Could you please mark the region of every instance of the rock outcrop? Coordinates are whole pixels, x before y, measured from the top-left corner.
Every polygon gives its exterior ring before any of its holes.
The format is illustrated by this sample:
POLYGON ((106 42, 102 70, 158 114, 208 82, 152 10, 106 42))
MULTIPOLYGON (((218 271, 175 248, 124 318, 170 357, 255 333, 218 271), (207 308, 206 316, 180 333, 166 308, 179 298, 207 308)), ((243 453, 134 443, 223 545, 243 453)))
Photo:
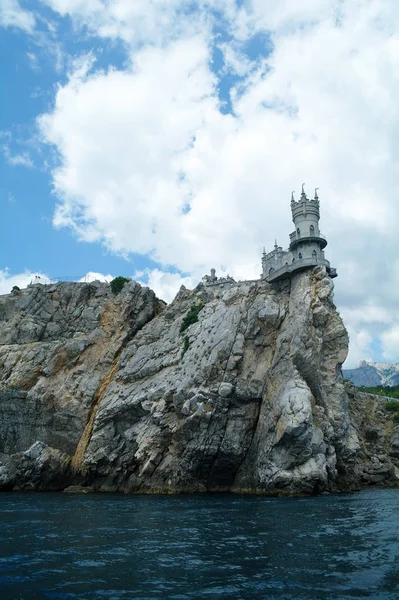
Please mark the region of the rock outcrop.
POLYGON ((399 426, 394 424, 393 413, 386 410, 385 405, 385 398, 360 392, 350 383, 346 381, 346 386, 349 402, 349 414, 358 434, 360 445, 357 462, 358 462, 357 471, 361 485, 383 484, 397 485, 399 481, 399 426))
MULTIPOLYGON (((320 267, 275 284, 259 281, 210 286, 200 284, 193 292, 183 288, 168 307, 149 289, 130 281, 116 297, 107 283, 62 283, 48 286, 38 284, 0 298, 0 489, 61 489, 78 485, 89 489, 134 492, 183 492, 228 491, 279 494, 298 494, 358 488, 361 482, 368 483, 361 466, 366 459, 349 404, 356 401, 345 388, 340 366, 347 356, 348 336, 333 303, 333 282, 320 267)), ((385 480, 394 479, 395 455, 391 455, 385 480)))

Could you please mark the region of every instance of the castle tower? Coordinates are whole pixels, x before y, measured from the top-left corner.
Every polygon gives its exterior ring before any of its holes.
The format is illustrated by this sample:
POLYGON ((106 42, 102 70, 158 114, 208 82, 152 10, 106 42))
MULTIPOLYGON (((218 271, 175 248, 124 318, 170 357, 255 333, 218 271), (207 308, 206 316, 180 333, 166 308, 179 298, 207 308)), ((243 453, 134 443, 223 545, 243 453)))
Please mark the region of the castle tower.
MULTIPOLYGON (((320 210, 320 206, 316 187, 314 199, 308 199, 304 190, 304 184, 302 184, 302 190, 300 200, 296 202, 292 193, 291 200, 291 207, 292 217, 295 227, 295 231, 290 234, 290 245, 289 249, 296 254, 303 254, 302 250, 311 248, 311 252, 316 251, 319 257, 320 252, 326 247, 327 243, 326 239, 320 232, 319 228, 320 210)), ((306 255, 309 255, 309 251, 305 251, 306 255)))

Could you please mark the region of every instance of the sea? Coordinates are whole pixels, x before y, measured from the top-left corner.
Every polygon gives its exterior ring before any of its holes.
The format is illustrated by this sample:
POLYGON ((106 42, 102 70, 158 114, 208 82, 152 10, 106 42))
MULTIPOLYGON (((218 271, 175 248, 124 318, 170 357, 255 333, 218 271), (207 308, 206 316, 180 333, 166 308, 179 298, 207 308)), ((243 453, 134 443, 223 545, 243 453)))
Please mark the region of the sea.
POLYGON ((0 493, 0 600, 61 599, 101 600, 198 599, 224 599, 311 600, 369 598, 374 600, 399 599, 399 489, 375 488, 357 493, 286 499, 261 496, 222 494, 164 496, 160 495, 75 494, 57 493, 0 493))

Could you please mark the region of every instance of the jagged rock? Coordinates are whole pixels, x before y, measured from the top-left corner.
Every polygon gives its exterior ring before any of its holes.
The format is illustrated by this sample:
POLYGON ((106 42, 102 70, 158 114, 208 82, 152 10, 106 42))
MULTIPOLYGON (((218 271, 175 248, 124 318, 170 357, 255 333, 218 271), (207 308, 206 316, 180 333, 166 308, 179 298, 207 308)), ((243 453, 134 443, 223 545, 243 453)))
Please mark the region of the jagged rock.
POLYGON ((11 474, 6 465, 0 462, 0 490, 8 489, 12 486, 13 482, 13 478, 11 474))
POLYGON ((393 431, 391 436, 389 452, 390 456, 397 458, 399 458, 399 426, 396 426, 393 431))
MULTIPOLYGON (((0 365, 2 374, 0 394, 0 487, 11 489, 84 489, 154 492, 225 491, 297 494, 340 489, 355 489, 361 481, 394 472, 391 464, 380 461, 368 470, 358 467, 367 450, 359 439, 348 409, 351 402, 339 369, 347 354, 348 335, 332 302, 333 284, 323 268, 294 275, 290 280, 272 284, 263 281, 235 283, 224 290, 201 285, 191 292, 182 287, 172 304, 166 307, 150 290, 130 281, 118 296, 113 296, 107 284, 59 284, 51 286, 33 285, 19 294, 0 297, 0 365), (180 335, 181 322, 193 304, 201 307, 197 320, 180 335), (183 352, 184 337, 189 341, 183 352)), ((385 454, 380 448, 375 456, 385 454)))
POLYGON ((67 485, 69 474, 70 457, 59 450, 50 447, 40 441, 36 441, 27 451, 9 455, 2 455, 0 462, 0 490, 6 490, 10 489, 21 490, 56 490, 61 489, 67 485))
POLYGON ((65 486, 68 481, 69 473, 70 457, 59 450, 50 447, 39 440, 26 450, 22 455, 15 474, 14 489, 21 490, 57 490, 65 486))
POLYGON ((126 284, 120 295, 113 297, 108 284, 67 283, 47 286, 38 284, 21 291, 18 297, 10 295, 0 297, 0 452, 12 454, 26 450, 36 439, 73 456, 84 429, 93 400, 130 335, 137 331, 163 307, 152 291, 133 282, 126 284), (48 327, 56 322, 58 329, 48 327))
POLYGON ((346 387, 349 403, 349 412, 357 432, 361 447, 358 463, 356 467, 360 481, 364 484, 398 484, 397 474, 399 470, 399 426, 394 428, 393 419, 393 414, 385 409, 385 399, 371 394, 359 393, 351 383, 347 382, 346 387))

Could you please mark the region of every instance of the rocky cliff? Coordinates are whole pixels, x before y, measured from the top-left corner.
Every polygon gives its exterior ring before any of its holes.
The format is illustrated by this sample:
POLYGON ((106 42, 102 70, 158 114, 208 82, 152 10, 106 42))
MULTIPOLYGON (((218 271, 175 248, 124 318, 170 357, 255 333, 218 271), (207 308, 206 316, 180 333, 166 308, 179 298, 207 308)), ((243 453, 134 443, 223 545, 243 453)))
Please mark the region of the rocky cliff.
MULTIPOLYGON (((270 284, 262 281, 199 287, 192 291, 182 288, 173 302, 167 306, 150 290, 134 282, 127 283, 120 294, 114 297, 107 283, 62 283, 55 285, 36 285, 0 298, 0 488, 47 490, 80 488, 134 492, 179 492, 226 491, 280 494, 296 494, 357 488, 373 453, 366 457, 356 425, 356 393, 346 391, 340 368, 347 355, 347 332, 333 304, 333 283, 322 267, 293 276, 291 280, 270 284)), ((385 480, 395 481, 395 457, 391 457, 385 480)))

